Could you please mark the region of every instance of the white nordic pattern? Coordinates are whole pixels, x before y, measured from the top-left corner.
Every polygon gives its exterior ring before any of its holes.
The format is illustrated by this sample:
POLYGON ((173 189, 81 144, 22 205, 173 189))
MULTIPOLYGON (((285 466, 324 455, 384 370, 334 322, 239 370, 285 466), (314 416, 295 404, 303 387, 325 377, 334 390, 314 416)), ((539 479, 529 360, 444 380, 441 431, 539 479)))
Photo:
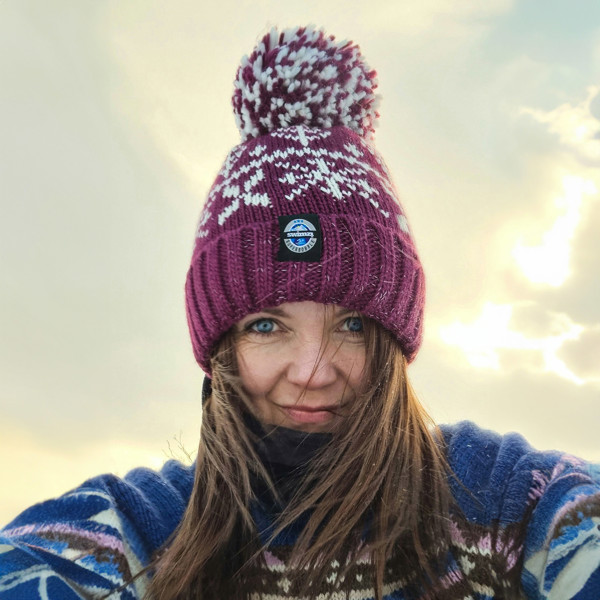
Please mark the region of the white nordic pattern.
MULTIPOLYGON (((368 182, 376 177, 388 197, 395 198, 395 193, 386 177, 364 159, 365 151, 375 158, 381 170, 388 176, 387 167, 367 142, 359 141, 361 148, 352 143, 345 144, 344 151, 332 151, 322 147, 320 142, 332 134, 329 130, 308 129, 302 125, 274 131, 271 136, 286 139, 287 149, 268 152, 264 144, 258 143, 249 154, 251 160, 240 166, 236 166, 246 149, 243 144, 233 149, 228 156, 219 175, 223 178, 214 185, 209 194, 197 228, 197 238, 208 236, 208 224, 213 216, 213 205, 219 196, 232 201, 221 207, 215 216, 220 227, 243 205, 259 206, 268 209, 273 207, 269 196, 260 189, 265 177, 264 166, 270 164, 283 174, 279 179, 284 191, 283 197, 291 202, 299 198, 310 189, 316 188, 336 201, 342 201, 358 195, 367 201, 387 219, 391 214, 381 206, 381 193, 368 182)), ((402 230, 408 233, 406 218, 400 213, 396 217, 402 230)))

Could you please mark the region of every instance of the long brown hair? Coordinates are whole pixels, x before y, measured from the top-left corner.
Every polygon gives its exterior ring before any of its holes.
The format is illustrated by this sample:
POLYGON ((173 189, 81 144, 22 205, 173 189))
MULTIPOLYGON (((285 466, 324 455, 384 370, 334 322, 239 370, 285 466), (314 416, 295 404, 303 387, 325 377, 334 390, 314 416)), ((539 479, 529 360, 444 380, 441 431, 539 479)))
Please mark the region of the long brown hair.
MULTIPOLYGON (((311 514, 295 545, 291 560, 297 573, 303 573, 302 594, 314 599, 333 559, 350 566, 366 549, 371 560, 376 599, 382 599, 385 569, 398 569, 404 579, 414 580, 413 592, 430 588, 444 561, 450 538, 448 523, 451 497, 441 435, 412 391, 406 372, 406 363, 395 337, 376 323, 365 320, 366 388, 359 394, 342 426, 333 432, 332 440, 313 460, 295 495, 277 517, 272 538, 307 512, 311 514)), ((248 598, 257 562, 263 560, 262 546, 249 508, 256 497, 252 481, 261 480, 277 492, 256 451, 252 435, 243 419, 248 403, 237 374, 234 333, 225 335, 212 360, 212 393, 204 405, 193 492, 183 519, 175 533, 157 559, 147 597, 153 600, 214 600, 218 598, 248 598)), ((346 571, 340 568, 339 583, 346 571)))

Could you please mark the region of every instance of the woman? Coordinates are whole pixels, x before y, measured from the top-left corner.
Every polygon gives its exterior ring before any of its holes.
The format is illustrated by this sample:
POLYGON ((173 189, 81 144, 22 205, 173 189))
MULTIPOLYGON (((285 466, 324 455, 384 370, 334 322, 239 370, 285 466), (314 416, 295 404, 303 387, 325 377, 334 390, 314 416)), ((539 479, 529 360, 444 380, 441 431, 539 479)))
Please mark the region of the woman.
POLYGON ((239 68, 233 102, 242 143, 230 151, 202 210, 186 286, 187 315, 195 358, 206 373, 201 439, 196 464, 190 468, 170 460, 159 473, 139 468, 122 479, 109 475, 91 479, 70 493, 27 510, 3 530, 0 544, 0 598, 21 598, 257 598, 557 598, 600 598, 600 474, 590 465, 564 454, 534 452, 519 435, 498 436, 469 424, 434 428, 411 390, 406 372, 421 343, 425 280, 408 224, 385 164, 371 143, 376 113, 375 78, 353 43, 340 43, 309 27, 268 34, 239 68))

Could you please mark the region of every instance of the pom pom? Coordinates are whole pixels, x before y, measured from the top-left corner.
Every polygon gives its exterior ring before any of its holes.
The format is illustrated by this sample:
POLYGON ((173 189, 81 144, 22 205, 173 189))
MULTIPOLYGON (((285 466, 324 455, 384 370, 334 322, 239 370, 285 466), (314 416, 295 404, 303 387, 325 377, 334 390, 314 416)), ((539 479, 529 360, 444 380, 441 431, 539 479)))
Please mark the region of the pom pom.
POLYGON ((359 47, 350 41, 336 42, 334 36, 327 37, 323 31, 311 26, 284 30, 280 34, 274 27, 260 42, 249 57, 244 56, 236 76, 234 93, 232 99, 236 122, 243 141, 266 134, 274 130, 302 124, 314 128, 327 128, 342 124, 367 139, 372 137, 376 120, 379 114, 376 110, 380 98, 373 93, 377 85, 376 72, 368 67, 361 55, 359 47))

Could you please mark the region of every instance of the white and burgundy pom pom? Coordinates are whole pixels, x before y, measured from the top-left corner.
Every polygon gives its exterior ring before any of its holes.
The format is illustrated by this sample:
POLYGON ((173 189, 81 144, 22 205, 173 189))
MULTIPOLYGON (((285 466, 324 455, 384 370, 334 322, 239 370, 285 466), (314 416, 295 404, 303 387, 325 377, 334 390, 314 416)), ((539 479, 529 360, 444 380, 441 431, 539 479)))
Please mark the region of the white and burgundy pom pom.
POLYGON ((234 94, 232 99, 236 122, 243 141, 266 134, 274 130, 302 124, 314 128, 328 128, 340 125, 348 127, 365 139, 372 137, 376 120, 379 115, 376 109, 380 98, 373 91, 377 87, 376 72, 368 67, 361 55, 359 47, 348 41, 336 42, 333 36, 326 37, 324 32, 311 26, 277 31, 275 27, 260 42, 249 57, 244 56, 236 76, 234 94))

